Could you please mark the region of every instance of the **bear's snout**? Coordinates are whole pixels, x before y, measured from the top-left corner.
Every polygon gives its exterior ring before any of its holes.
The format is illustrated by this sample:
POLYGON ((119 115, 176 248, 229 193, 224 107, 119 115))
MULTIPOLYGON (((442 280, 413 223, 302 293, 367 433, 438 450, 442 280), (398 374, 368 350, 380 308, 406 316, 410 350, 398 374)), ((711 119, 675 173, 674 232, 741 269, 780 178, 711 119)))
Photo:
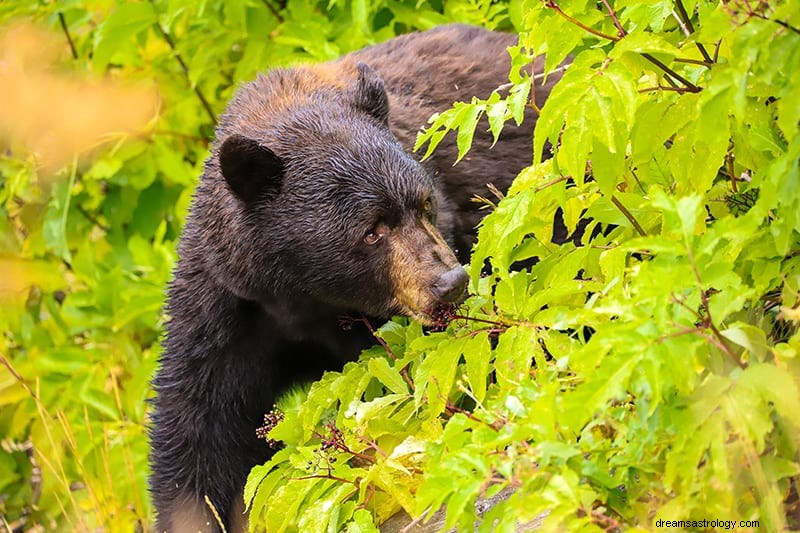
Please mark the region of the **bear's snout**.
POLYGON ((430 289, 433 294, 440 303, 458 303, 464 294, 469 280, 468 274, 462 266, 458 266, 441 274, 430 289))

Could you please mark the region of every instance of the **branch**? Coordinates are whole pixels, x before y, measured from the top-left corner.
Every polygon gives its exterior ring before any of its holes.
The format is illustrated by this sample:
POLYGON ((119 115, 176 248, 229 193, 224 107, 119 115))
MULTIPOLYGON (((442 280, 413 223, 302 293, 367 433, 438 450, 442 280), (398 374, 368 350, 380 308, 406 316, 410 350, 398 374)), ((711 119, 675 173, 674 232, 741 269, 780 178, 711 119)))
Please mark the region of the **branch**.
POLYGON ((639 235, 643 237, 646 236, 646 233, 642 227, 635 218, 615 196, 611 196, 611 201, 633 225, 639 235))
POLYGON ((607 0, 600 0, 606 8, 616 28, 617 28, 618 36, 620 39, 626 36, 627 33, 622 26, 615 11, 609 4, 607 0))
POLYGON ((62 12, 58 12, 58 16, 60 24, 62 30, 65 35, 69 45, 73 59, 78 59, 78 54, 74 43, 69 32, 64 16, 62 12))
POLYGON ((648 53, 642 53, 641 55, 646 59, 661 69, 670 76, 684 84, 689 92, 700 92, 702 89, 678 74, 652 55, 648 53))
MULTIPOLYGON (((180 65, 189 84, 191 86, 191 80, 189 68, 180 54, 177 50, 174 42, 170 35, 164 29, 159 22, 155 22, 154 27, 171 49, 176 59, 180 65)), ((196 84, 193 89, 210 119, 212 124, 216 126, 216 117, 209 103, 200 89, 196 84)))
MULTIPOLYGON (((393 351, 383 339, 379 336, 366 317, 363 316, 359 318, 345 317, 340 317, 340 324, 345 328, 349 327, 354 322, 359 322, 363 323, 372 335, 387 353, 392 360, 396 362, 397 358, 393 351)), ((399 372, 409 386, 411 391, 415 391, 415 385, 408 371, 408 365, 399 371, 399 372)))
POLYGON ((669 86, 657 85, 659 86, 640 89, 637 91, 640 93, 644 93, 660 91, 671 91, 676 92, 680 94, 697 92, 685 87, 669 86))
MULTIPOLYGON (((695 31, 690 18, 681 0, 676 0, 676 7, 680 16, 680 18, 691 33, 694 33, 695 31)), ((703 45, 699 43, 695 43, 697 47, 704 59, 708 62, 712 62, 711 58, 706 50, 703 45)))
POLYGON ((776 23, 795 33, 800 34, 800 29, 791 25, 784 21, 772 19, 764 19, 767 20, 771 20, 776 23))
POLYGON ((700 291, 701 301, 701 305, 705 312, 705 316, 702 325, 711 330, 716 340, 715 344, 736 364, 743 369, 747 366, 733 352, 728 345, 724 337, 714 323, 711 315, 708 291, 704 290, 698 270, 692 252, 691 247, 687 244, 686 248, 687 252, 687 257, 689 261, 698 287, 700 291))
POLYGON ((702 66, 709 68, 714 64, 709 61, 704 61, 686 58, 674 58, 673 60, 674 62, 692 64, 702 66))
POLYGON ((110 231, 110 227, 102 223, 95 217, 84 208, 77 204, 76 208, 88 221, 97 226, 101 229, 106 232, 110 231))
POLYGON ((545 6, 553 9, 560 15, 573 24, 596 36, 613 41, 620 41, 619 37, 608 35, 584 24, 565 13, 554 0, 545 0, 545 6))
POLYGON ((733 151, 734 149, 734 144, 732 139, 729 145, 728 150, 725 156, 725 160, 731 184, 732 191, 737 194, 738 188, 736 182, 736 178, 734 172, 734 162, 735 156, 733 151))
MULTIPOLYGON (((743 0, 744 5, 746 6, 747 12, 748 17, 754 17, 770 22, 774 22, 793 32, 800 34, 800 29, 797 28, 791 25, 787 22, 775 19, 771 19, 765 15, 756 11, 751 5, 748 0, 743 0)), ((766 6, 760 5, 757 7, 766 8, 766 6)))
POLYGON ((570 179, 570 176, 561 176, 536 187, 534 190, 535 192, 539 192, 556 184, 566 180, 570 179))
POLYGON ((284 18, 282 16, 271 4, 268 0, 262 0, 263 3, 275 18, 280 22, 284 22, 284 18))
POLYGON ((359 486, 357 482, 349 480, 339 477, 328 474, 314 474, 316 475, 311 475, 292 478, 294 480, 322 479, 327 479, 353 485, 355 487, 359 486))

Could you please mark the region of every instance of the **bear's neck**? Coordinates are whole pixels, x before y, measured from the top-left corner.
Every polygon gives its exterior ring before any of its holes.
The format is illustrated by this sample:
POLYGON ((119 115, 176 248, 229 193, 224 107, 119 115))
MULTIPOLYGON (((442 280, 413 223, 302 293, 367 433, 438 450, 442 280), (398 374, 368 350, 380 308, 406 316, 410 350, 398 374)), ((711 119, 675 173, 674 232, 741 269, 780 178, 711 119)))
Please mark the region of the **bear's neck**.
POLYGON ((361 318, 361 313, 352 313, 345 309, 337 308, 317 301, 304 294, 286 294, 266 299, 259 304, 266 315, 275 324, 275 331, 283 341, 291 343, 308 343, 326 347, 330 351, 335 352, 336 358, 342 361, 355 359, 360 351, 372 345, 376 342, 366 325, 358 322, 354 323, 353 318, 361 318))

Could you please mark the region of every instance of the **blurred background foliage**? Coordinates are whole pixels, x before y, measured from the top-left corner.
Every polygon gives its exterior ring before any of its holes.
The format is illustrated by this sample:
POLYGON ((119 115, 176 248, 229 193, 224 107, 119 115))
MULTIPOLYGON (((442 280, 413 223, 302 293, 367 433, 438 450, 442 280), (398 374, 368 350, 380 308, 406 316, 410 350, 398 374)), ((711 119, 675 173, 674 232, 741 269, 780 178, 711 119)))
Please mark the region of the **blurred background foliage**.
POLYGON ((492 27, 509 28, 506 5, 474 0, 366 0, 315 2, 308 0, 182 1, 131 2, 108 0, 7 0, 0 4, 0 274, 2 338, 0 342, 0 527, 119 531, 147 528, 151 515, 146 486, 146 400, 159 351, 160 311, 175 254, 175 247, 218 115, 238 84, 271 67, 326 60, 404 32, 457 20, 492 27))

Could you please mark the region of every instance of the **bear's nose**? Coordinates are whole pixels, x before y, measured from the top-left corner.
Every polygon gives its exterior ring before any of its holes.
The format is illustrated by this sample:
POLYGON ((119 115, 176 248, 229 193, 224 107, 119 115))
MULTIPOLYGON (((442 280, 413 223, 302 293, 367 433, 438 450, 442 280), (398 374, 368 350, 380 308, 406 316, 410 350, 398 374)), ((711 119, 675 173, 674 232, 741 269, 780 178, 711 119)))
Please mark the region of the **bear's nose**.
POLYGON ((439 302, 448 303, 454 303, 460 299, 466 288, 469 278, 467 273, 463 267, 459 265, 441 275, 431 288, 432 292, 439 302))

